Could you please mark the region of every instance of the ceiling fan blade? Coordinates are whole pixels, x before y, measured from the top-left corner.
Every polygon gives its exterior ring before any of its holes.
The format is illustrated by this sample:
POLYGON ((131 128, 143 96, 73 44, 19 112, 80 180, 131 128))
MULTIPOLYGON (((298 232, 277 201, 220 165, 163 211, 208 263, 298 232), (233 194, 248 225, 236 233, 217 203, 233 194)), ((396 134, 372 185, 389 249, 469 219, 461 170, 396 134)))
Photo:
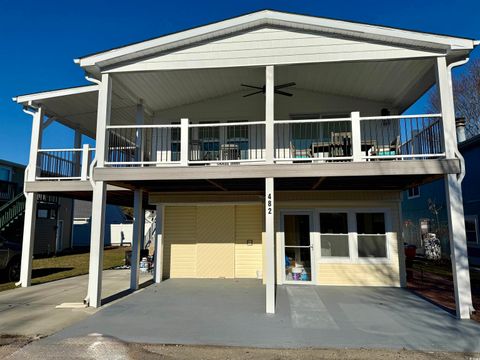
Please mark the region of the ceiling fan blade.
POLYGON ((275 86, 275 89, 280 89, 288 87, 295 86, 296 84, 295 82, 291 82, 289 83, 283 84, 275 86))
POLYGON ((279 90, 275 90, 275 93, 286 96, 290 96, 289 97, 293 96, 293 94, 285 92, 279 90))
POLYGON ((241 86, 255 89, 262 90, 263 90, 263 87, 254 86, 245 84, 241 84, 241 86))
POLYGON ((247 97, 257 94, 263 93, 263 90, 259 90, 261 91, 254 92, 243 96, 243 97, 247 97))

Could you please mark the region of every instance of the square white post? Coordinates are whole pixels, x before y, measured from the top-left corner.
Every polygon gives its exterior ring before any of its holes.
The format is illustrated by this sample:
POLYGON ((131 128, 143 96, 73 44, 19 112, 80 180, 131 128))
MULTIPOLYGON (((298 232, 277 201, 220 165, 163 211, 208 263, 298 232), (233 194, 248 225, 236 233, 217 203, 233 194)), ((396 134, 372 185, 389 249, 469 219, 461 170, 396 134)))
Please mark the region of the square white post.
POLYGON ((351 112, 351 120, 352 142, 352 151, 353 161, 357 162, 358 161, 362 161, 361 138, 360 112, 351 112))
POLYGON ((163 227, 164 209, 164 205, 156 205, 156 228, 155 247, 155 251, 154 262, 155 260, 154 269, 154 282, 159 284, 162 280, 163 272, 163 249, 164 245, 163 240, 163 227))
POLYGON ((273 314, 275 313, 275 264, 274 227, 274 178, 266 178, 265 181, 265 258, 266 264, 265 268, 266 272, 265 276, 266 288, 266 313, 273 314))
POLYGON ((188 161, 189 139, 189 119, 187 118, 183 118, 181 119, 180 144, 180 161, 182 166, 188 166, 188 161))
MULTIPOLYGON (((32 261, 35 233, 37 205, 37 193, 30 192, 26 194, 25 212, 23 234, 20 276, 20 282, 22 287, 27 287, 31 285, 32 261)), ((25 181, 35 181, 39 171, 37 166, 38 156, 38 150, 41 146, 42 138, 42 125, 44 114, 44 109, 40 106, 33 115, 30 152, 28 170, 25 175, 25 181)))
POLYGON ((103 167, 105 162, 107 151, 108 141, 107 126, 110 125, 111 110, 112 80, 110 74, 102 74, 102 81, 99 87, 98 101, 97 118, 96 145, 96 158, 98 167, 103 167))
POLYGON ((106 183, 102 181, 97 181, 93 189, 92 209, 91 230, 90 255, 88 289, 87 301, 89 305, 96 308, 101 306, 102 275, 103 267, 104 241, 105 212, 106 202, 106 183))
POLYGON ((274 66, 266 66, 265 91, 265 155, 265 159, 267 163, 273 163, 274 161, 274 97, 274 66))
MULTIPOLYGON (((137 128, 136 131, 136 137, 135 141, 136 145, 135 157, 135 161, 139 162, 143 162, 144 160, 144 149, 143 128, 137 128)), ((137 104, 136 111, 135 124, 138 125, 144 125, 144 109, 143 102, 139 101, 141 103, 137 104)))
POLYGON ((90 159, 90 151, 89 144, 84 144, 82 149, 81 174, 80 172, 81 180, 87 180, 88 176, 89 167, 90 159))
MULTIPOLYGON (((105 215, 106 199, 106 183, 103 181, 96 181, 93 188, 92 205, 91 237, 88 288, 88 292, 86 300, 91 307, 101 307, 102 276, 103 266, 104 238, 105 215)), ((102 74, 102 81, 99 87, 97 115, 96 144, 96 158, 98 167, 103 167, 104 165, 107 152, 107 127, 110 123, 111 107, 112 80, 109 74, 102 74)))
POLYGON ((134 221, 133 226, 132 241, 131 268, 130 286, 130 290, 137 290, 139 283, 139 269, 140 253, 141 245, 143 241, 145 225, 144 220, 143 195, 143 190, 134 190, 134 221))
MULTIPOLYGON (((473 309, 471 291, 468 256, 467 249, 462 193, 461 184, 456 174, 448 174, 444 176, 447 207, 452 268, 457 317, 461 319, 469 319, 473 309)), ((455 121, 455 114, 451 81, 451 74, 447 66, 445 57, 437 57, 437 83, 440 97, 442 114, 442 123, 444 131, 445 151, 447 158, 455 158, 455 154, 458 150, 457 145, 455 121)))

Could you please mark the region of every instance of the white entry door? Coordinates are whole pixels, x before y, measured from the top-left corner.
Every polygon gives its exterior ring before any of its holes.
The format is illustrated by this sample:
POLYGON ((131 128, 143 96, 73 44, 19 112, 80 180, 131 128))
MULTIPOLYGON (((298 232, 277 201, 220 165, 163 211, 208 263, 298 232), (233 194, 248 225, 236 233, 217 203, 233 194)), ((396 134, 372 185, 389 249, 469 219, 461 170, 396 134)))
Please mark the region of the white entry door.
POLYGON ((312 277, 315 271, 313 257, 313 218, 311 212, 293 212, 291 213, 283 213, 282 217, 283 233, 283 279, 285 283, 306 284, 312 283, 312 277))

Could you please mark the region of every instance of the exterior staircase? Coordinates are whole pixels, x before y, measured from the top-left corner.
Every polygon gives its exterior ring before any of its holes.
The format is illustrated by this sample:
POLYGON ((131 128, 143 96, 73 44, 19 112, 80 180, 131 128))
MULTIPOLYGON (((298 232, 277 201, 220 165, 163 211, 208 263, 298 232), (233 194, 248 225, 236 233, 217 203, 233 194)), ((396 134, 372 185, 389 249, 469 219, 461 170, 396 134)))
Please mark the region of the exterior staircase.
POLYGON ((19 193, 12 199, 0 207, 0 233, 6 231, 7 229, 18 221, 23 221, 25 210, 25 197, 23 193, 19 193))

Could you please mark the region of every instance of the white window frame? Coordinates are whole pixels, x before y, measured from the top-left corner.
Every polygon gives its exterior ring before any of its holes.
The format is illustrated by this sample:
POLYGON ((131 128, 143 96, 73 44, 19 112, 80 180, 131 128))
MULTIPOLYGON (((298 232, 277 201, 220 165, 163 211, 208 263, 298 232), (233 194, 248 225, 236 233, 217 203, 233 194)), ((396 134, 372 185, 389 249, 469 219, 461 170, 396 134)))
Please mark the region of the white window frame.
MULTIPOLYGON (((389 209, 381 208, 355 209, 353 218, 355 222, 355 237, 357 242, 356 247, 356 255, 357 263, 369 263, 367 264, 376 263, 391 263, 391 251, 390 246, 392 238, 393 230, 391 219, 391 212, 389 209), (386 257, 358 257, 358 239, 356 213, 384 213, 385 230, 386 252, 386 257)), ((399 248, 398 251, 399 252, 404 250, 399 248)), ((401 235, 398 232, 397 237, 401 235)))
POLYGON ((349 263, 355 260, 353 256, 352 257, 354 250, 353 246, 356 242, 356 239, 352 239, 355 235, 355 230, 352 226, 351 220, 350 209, 338 208, 339 209, 334 208, 330 209, 320 208, 315 210, 315 215, 318 226, 314 229, 314 233, 318 233, 318 258, 324 263, 338 263, 342 262, 349 263), (321 240, 322 234, 320 228, 320 213, 347 213, 347 227, 348 242, 349 256, 321 256, 321 240))
POLYGON ((480 236, 478 224, 478 216, 476 215, 466 215, 464 216, 465 220, 473 220, 473 221, 475 225, 476 238, 476 242, 468 242, 467 240, 467 245, 474 246, 480 246, 480 236))
POLYGON ((408 199, 412 199, 419 198, 420 196, 420 186, 418 185, 412 187, 407 190, 407 197, 408 199), (415 195, 414 193, 414 195, 410 195, 410 190, 415 189, 415 187, 418 191, 419 192, 415 195))

